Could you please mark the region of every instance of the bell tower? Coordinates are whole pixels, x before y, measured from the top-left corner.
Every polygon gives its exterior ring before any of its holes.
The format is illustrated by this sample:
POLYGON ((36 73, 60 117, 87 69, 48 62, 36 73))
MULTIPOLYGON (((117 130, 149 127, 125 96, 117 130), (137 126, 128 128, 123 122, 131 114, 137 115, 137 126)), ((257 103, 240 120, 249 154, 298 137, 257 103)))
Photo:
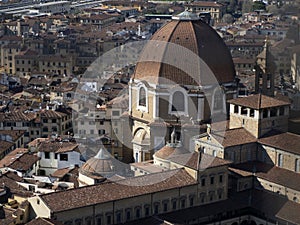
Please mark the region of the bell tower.
POLYGON ((274 96, 274 77, 275 67, 274 58, 270 52, 269 46, 269 42, 268 37, 266 37, 264 47, 262 52, 257 56, 255 68, 255 92, 258 93, 269 96, 274 96))

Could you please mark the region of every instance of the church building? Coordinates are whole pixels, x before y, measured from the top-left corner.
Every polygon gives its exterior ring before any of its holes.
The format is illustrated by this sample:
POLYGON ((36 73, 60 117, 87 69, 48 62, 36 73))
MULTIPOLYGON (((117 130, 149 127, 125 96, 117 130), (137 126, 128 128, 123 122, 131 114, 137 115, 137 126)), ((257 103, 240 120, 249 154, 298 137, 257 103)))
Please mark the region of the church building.
POLYGON ((235 70, 230 53, 222 39, 213 28, 201 20, 196 15, 186 11, 172 18, 173 19, 154 34, 142 53, 129 85, 129 115, 132 122, 133 146, 133 155, 135 162, 139 162, 152 159, 153 154, 170 140, 171 133, 175 129, 176 140, 181 142, 186 148, 190 148, 192 137, 201 133, 201 124, 222 118, 226 118, 226 101, 236 96, 235 70))

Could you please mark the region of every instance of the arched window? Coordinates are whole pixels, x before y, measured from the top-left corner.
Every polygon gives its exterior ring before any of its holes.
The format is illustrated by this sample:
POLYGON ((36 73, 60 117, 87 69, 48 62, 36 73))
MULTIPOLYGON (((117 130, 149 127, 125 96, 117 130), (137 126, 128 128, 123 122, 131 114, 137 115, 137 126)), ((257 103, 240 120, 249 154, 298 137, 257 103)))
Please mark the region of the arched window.
POLYGON ((177 91, 175 92, 174 93, 172 99, 172 111, 185 111, 185 106, 184 108, 185 103, 184 94, 182 92, 178 91, 177 91))
POLYGON ((144 87, 141 87, 139 91, 139 106, 146 106, 146 91, 144 87))
POLYGON ((217 90, 214 95, 213 109, 216 110, 221 110, 223 107, 223 96, 221 90, 217 90))

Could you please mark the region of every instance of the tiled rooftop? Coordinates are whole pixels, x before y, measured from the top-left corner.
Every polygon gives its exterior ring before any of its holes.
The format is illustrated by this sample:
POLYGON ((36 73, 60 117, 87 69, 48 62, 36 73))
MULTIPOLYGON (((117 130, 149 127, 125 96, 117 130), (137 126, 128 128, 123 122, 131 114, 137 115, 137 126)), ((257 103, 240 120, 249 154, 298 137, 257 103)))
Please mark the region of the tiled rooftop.
POLYGON ((41 198, 50 209, 53 212, 58 212, 74 208, 78 208, 111 201, 126 198, 137 196, 149 193, 181 187, 195 184, 197 183, 184 169, 179 169, 177 170, 169 171, 161 173, 158 173, 126 179, 122 181, 118 181, 117 183, 109 182, 96 185, 83 187, 64 191, 41 195, 41 198), (60 201, 60 205, 56 203, 60 201), (146 185, 150 183, 150 185, 146 185))
POLYGON ((300 155, 300 137, 299 135, 287 132, 288 133, 278 133, 280 134, 271 135, 267 137, 260 138, 258 141, 259 143, 277 148, 282 150, 300 155))
POLYGON ((251 95, 246 97, 242 97, 234 99, 229 100, 228 102, 233 104, 247 107, 255 109, 261 109, 275 107, 291 105, 289 104, 291 103, 274 98, 265 95, 259 94, 254 94, 256 95, 251 95))

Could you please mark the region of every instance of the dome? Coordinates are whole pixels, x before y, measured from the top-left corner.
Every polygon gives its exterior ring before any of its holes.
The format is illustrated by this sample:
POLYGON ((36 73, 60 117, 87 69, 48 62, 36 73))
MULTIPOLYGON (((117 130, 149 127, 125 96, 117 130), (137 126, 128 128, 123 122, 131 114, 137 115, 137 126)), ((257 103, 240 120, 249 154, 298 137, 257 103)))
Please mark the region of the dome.
MULTIPOLYGON (((235 72, 233 61, 230 52, 222 39, 215 30, 203 21, 196 15, 186 11, 171 19, 173 20, 166 24, 153 35, 151 39, 152 41, 156 41, 156 43, 150 42, 147 43, 141 54, 139 62, 137 63, 133 78, 142 80, 152 79, 148 82, 157 83, 167 82, 172 83, 173 82, 180 85, 204 85, 209 84, 210 79, 205 77, 209 68, 215 76, 218 83, 234 82, 235 72), (183 62, 188 61, 186 51, 182 52, 181 49, 170 50, 170 45, 164 44, 162 42, 177 44, 172 46, 181 46, 191 51, 202 59, 204 63, 194 67, 193 76, 196 80, 191 77, 186 71, 176 68, 177 62, 183 62), (167 61, 165 57, 171 57, 174 61, 174 65, 170 65, 167 63, 161 63, 167 61), (153 55, 154 59, 150 60, 148 55, 153 55)), ((194 66, 195 62, 187 62, 194 66)))
POLYGON ((84 163, 80 169, 80 173, 87 176, 93 177, 97 176, 98 177, 103 177, 108 178, 116 174, 121 175, 127 175, 124 173, 129 172, 129 168, 128 165, 122 163, 116 159, 111 156, 107 151, 101 148, 97 154, 93 157, 89 159, 86 163, 84 163))

